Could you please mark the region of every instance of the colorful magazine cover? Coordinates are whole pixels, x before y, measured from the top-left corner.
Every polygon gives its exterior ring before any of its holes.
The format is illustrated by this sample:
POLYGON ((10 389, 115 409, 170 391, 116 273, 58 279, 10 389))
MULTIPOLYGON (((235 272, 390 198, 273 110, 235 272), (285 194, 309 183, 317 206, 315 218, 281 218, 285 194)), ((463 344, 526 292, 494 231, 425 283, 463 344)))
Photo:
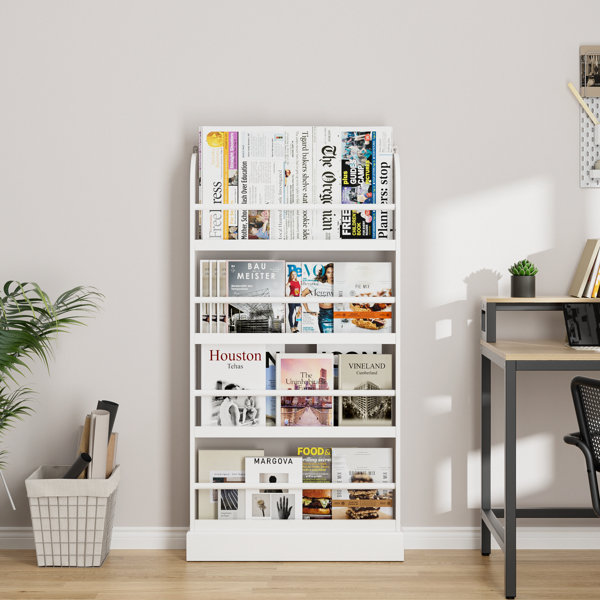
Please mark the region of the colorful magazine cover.
POLYGON ((302 263, 301 292, 302 302, 302 333, 333 333, 334 329, 333 316, 333 304, 330 299, 334 293, 334 263, 310 262, 312 263, 302 263))
POLYGON ((265 383, 265 345, 211 345, 203 344, 201 354, 201 381, 203 390, 218 390, 218 395, 201 398, 201 426, 218 426, 222 427, 245 426, 266 426, 266 408, 264 396, 245 395, 243 390, 263 390, 265 383))
POLYGON ((228 268, 229 333, 281 333, 285 331, 284 312, 284 304, 280 303, 263 302, 255 303, 236 302, 234 297, 283 297, 285 287, 285 262, 278 260, 229 260, 228 268))
POLYGON ((331 396, 315 395, 310 395, 310 390, 333 390, 333 355, 321 354, 280 354, 277 358, 277 381, 279 390, 307 391, 307 395, 281 396, 280 407, 279 424, 283 426, 333 426, 333 400, 331 396))
POLYGON ((392 328, 392 305, 385 302, 385 296, 392 296, 392 266, 390 262, 373 262, 349 263, 336 262, 335 267, 336 274, 334 288, 336 297, 355 297, 356 301, 335 304, 334 313, 334 332, 362 333, 391 332, 392 328))
MULTIPOLYGON (((332 467, 331 448, 315 447, 302 446, 297 448, 297 454, 302 457, 303 483, 330 483, 332 479, 332 467)), ((332 518, 332 500, 331 489, 303 489, 303 504, 302 513, 303 519, 315 519, 319 520, 332 518)))
POLYGON ((290 303, 286 305, 286 332, 291 333, 297 333, 302 331, 302 305, 300 301, 302 276, 303 274, 302 263, 286 263, 286 272, 287 276, 285 290, 285 297, 298 297, 298 303, 290 303))
POLYGON ((364 395, 358 396, 341 396, 339 404, 339 425, 344 426, 392 426, 392 416, 393 396, 370 396, 368 391, 392 390, 392 355, 388 354, 369 355, 341 354, 339 358, 339 390, 364 390, 364 395))

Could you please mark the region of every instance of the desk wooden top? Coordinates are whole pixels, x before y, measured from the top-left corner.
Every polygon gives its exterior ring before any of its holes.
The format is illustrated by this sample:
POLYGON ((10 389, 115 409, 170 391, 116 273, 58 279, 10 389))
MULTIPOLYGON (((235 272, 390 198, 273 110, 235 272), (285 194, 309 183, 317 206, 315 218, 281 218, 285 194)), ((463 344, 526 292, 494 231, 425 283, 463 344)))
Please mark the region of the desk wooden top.
POLYGON ((481 299, 483 303, 517 304, 532 304, 555 303, 579 303, 600 302, 600 298, 583 298, 567 296, 553 296, 528 298, 498 297, 489 297, 483 296, 481 299))
POLYGON ((549 341, 524 342, 514 341, 499 341, 492 343, 481 340, 481 347, 482 353, 490 358, 493 356, 497 357, 503 361, 580 361, 600 361, 600 352, 587 350, 577 350, 569 347, 566 342, 553 340, 549 341))

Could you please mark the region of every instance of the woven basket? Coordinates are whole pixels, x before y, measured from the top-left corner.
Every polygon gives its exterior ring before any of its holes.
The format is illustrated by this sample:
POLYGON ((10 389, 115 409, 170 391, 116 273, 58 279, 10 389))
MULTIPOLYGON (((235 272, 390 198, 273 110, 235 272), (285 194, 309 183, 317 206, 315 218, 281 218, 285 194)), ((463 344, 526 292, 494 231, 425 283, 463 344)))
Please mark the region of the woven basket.
POLYGON ((108 479, 61 479, 70 466, 41 466, 25 482, 29 501, 34 535, 38 566, 89 567, 102 565, 110 549, 117 489, 121 472, 117 465, 108 479))

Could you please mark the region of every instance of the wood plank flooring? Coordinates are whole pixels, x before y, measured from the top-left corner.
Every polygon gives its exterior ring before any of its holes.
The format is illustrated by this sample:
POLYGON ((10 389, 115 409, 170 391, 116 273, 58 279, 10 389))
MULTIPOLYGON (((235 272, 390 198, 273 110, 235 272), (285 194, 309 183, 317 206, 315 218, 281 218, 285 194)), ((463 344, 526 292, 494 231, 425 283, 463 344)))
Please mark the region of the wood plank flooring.
MULTIPOLYGON (((503 598, 503 554, 497 550, 488 558, 481 557, 478 551, 407 551, 405 563, 186 563, 183 550, 113 550, 102 568, 37 568, 33 551, 0 551, 0 600, 276 600, 351 600, 355 599, 410 600, 482 600, 503 598)), ((518 599, 600 599, 600 551, 524 551, 518 553, 518 599)))

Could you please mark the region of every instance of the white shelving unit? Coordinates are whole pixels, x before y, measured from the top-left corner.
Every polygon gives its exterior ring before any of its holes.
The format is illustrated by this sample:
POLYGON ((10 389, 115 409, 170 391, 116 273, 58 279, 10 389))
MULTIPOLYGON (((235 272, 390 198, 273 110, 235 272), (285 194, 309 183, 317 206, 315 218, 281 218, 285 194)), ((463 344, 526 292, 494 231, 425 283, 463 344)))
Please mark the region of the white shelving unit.
MULTIPOLYGON (((398 202, 399 196, 399 160, 394 156, 395 205, 386 205, 394 216, 396 240, 318 240, 313 243, 300 240, 196 240, 197 211, 215 210, 214 206, 197 204, 197 152, 192 155, 190 171, 190 430, 190 528, 187 535, 187 561, 400 561, 404 559, 404 546, 401 526, 400 427, 400 258, 398 202), (201 389, 198 357, 201 344, 238 344, 248 341, 252 343, 304 346, 307 351, 314 351, 314 344, 348 345, 349 349, 365 344, 382 344, 385 352, 394 354, 394 390, 373 391, 373 395, 394 396, 394 426, 274 427, 224 428, 204 426, 199 421, 199 402, 215 393, 201 389), (223 298, 197 297, 198 262, 201 257, 215 259, 232 259, 244 257, 279 258, 290 260, 366 261, 390 261, 394 266, 394 297, 385 299, 394 305, 394 333, 335 334, 267 333, 261 334, 197 333, 197 305, 201 302, 222 302, 223 298), (294 447, 307 444, 333 446, 392 447, 394 456, 394 484, 377 484, 378 489, 394 489, 394 520, 305 520, 283 521, 245 520, 229 521, 197 519, 197 491, 221 488, 245 489, 249 484, 198 483, 197 478, 197 449, 264 448, 266 454, 289 454, 294 447)), ((244 390, 243 394, 269 396, 294 395, 294 391, 262 390, 244 390)), ((330 390, 310 394, 333 396, 361 394, 365 392, 330 390)), ((335 489, 349 486, 335 483, 320 484, 310 483, 310 489, 335 489)), ((312 205, 295 208, 282 204, 286 210, 319 210, 320 206, 312 205)), ((276 303, 298 302, 292 298, 269 298, 276 303)), ((373 484, 355 484, 351 488, 373 489, 373 484)), ((334 210, 349 209, 348 205, 327 205, 334 210)), ((243 302, 265 302, 253 297, 243 302)), ((226 210, 240 210, 234 206, 228 205, 226 210)), ((282 484, 260 484, 265 488, 282 484)))

